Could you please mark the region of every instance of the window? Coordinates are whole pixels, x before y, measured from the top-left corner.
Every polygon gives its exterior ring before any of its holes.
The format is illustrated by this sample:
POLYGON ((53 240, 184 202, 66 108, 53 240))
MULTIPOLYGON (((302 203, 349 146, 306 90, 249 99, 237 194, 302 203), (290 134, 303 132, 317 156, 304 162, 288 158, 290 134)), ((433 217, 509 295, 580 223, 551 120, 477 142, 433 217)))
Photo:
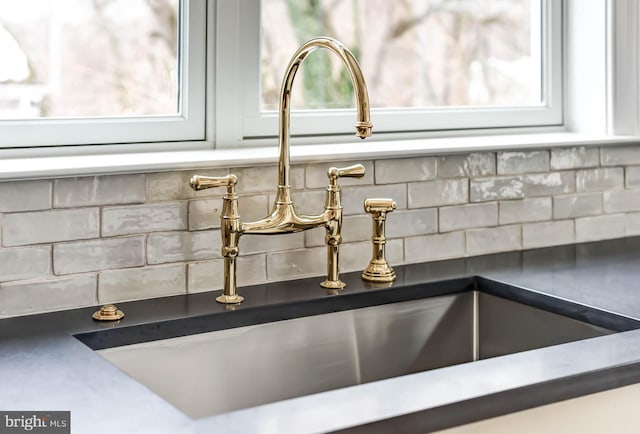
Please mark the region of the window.
MULTIPOLYGON (((240 135, 246 140, 275 136, 277 129, 277 107, 280 81, 290 57, 300 44, 317 35, 333 36, 348 45, 359 60, 368 85, 375 133, 382 133, 556 125, 562 125, 561 2, 546 0, 417 0, 402 3, 372 0, 332 0, 306 1, 262 0, 259 8, 256 2, 240 1, 239 11, 243 24, 240 62, 244 92, 240 110, 243 116, 240 135)), ((324 50, 318 50, 308 57, 296 78, 293 97, 292 134, 301 135, 352 134, 352 90, 348 77, 336 59, 324 50)))
POLYGON ((45 0, 0 0, 0 51, 3 57, 0 70, 0 147, 27 147, 31 146, 204 140, 206 12, 206 0, 61 0, 53 2, 45 0))
MULTIPOLYGON (((0 149, 3 157, 66 155, 100 152, 121 152, 123 147, 60 148, 53 145, 133 144, 135 150, 234 149, 243 146, 274 145, 278 128, 275 107, 283 70, 294 50, 313 35, 326 34, 345 42, 359 58, 369 87, 375 140, 452 135, 475 135, 481 129, 493 132, 561 131, 638 134, 638 52, 637 29, 640 13, 636 0, 412 0, 400 2, 381 0, 126 0, 0 0, 0 49, 4 55, 0 67, 0 149), (52 149, 21 149, 47 146, 52 149)), ((322 49, 309 56, 295 81, 291 127, 295 143, 340 143, 353 134, 351 87, 340 64, 322 49)))

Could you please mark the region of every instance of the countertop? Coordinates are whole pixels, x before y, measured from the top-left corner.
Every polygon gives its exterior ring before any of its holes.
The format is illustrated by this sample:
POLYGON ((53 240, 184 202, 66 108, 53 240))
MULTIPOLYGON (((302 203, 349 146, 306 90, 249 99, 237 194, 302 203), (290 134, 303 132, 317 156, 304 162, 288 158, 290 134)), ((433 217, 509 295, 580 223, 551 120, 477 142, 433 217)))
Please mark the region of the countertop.
POLYGON ((0 411, 71 411, 71 426, 74 433, 195 433, 368 432, 427 432, 604 390, 640 382, 640 329, 354 386, 195 420, 190 418, 106 361, 74 336, 81 334, 96 347, 144 341, 152 337, 167 337, 351 308, 373 298, 378 304, 442 293, 449 284, 472 285, 480 282, 496 291, 508 291, 523 299, 539 298, 576 317, 590 317, 595 309, 614 313, 633 320, 640 320, 640 237, 395 267, 397 280, 390 288, 363 283, 356 272, 343 275, 348 287, 338 296, 328 296, 318 284, 319 278, 280 282, 239 289, 247 301, 231 310, 214 302, 219 291, 118 304, 127 316, 117 324, 97 323, 90 318, 95 307, 0 320, 0 411))

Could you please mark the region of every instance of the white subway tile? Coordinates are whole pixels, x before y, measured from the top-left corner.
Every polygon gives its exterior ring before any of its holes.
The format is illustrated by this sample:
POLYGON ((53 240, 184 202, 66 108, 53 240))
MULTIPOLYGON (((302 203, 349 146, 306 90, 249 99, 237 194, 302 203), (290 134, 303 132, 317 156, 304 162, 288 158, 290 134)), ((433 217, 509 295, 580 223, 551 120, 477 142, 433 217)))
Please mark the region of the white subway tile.
POLYGON ((552 219, 552 205, 551 198, 533 198, 531 199, 525 199, 509 201, 503 201, 499 203, 499 222, 501 225, 526 222, 532 222, 552 219))
POLYGON ((222 198, 216 198, 212 199, 202 199, 189 201, 188 210, 188 214, 189 230, 192 231, 202 230, 215 228, 219 228, 221 223, 220 221, 223 203, 222 198))
POLYGON ((524 190, 524 183, 521 176, 509 176, 505 177, 498 177, 478 178, 470 180, 470 202, 483 202, 497 200, 512 199, 516 199, 525 197, 524 190))
POLYGON ((536 223, 527 224, 523 225, 523 244, 524 248, 533 248, 569 244, 575 242, 574 220, 557 221, 536 223))
POLYGON ((430 181, 420 182, 413 182, 408 184, 408 204, 409 208, 422 208, 467 203, 469 200, 469 181, 466 177, 459 179, 438 179, 430 181))
POLYGON ((601 191, 616 189, 622 189, 624 186, 624 175, 623 168, 597 168, 595 169, 578 170, 576 173, 576 188, 578 192, 601 191))
POLYGON ((510 251, 522 249, 522 234, 520 225, 514 225, 512 226, 504 226, 491 228, 471 229, 466 231, 466 250, 468 254, 473 255, 510 251))
POLYGON ((160 231, 181 230, 187 230, 187 202, 179 202, 181 203, 155 204, 104 208, 102 214, 102 236, 111 236, 143 233, 160 231))
POLYGON ((149 234, 147 241, 147 264, 154 264, 212 259, 221 258, 221 238, 220 231, 214 230, 209 231, 168 233, 149 234))
POLYGON ((304 232, 299 232, 297 233, 287 233, 275 235, 266 235, 244 234, 240 239, 239 245, 241 254, 244 255, 262 253, 273 251, 279 251, 303 248, 304 246, 304 232))
POLYGON ((498 207, 496 202, 487 203, 464 205, 440 208, 439 221, 440 232, 448 232, 463 229, 497 225, 498 221, 498 207))
POLYGON ((392 212, 387 214, 386 229, 386 236, 389 238, 395 238, 419 235, 423 235, 438 232, 438 214, 435 208, 424 209, 392 212))
MULTIPOLYGON (((321 246, 325 245, 325 238, 326 230, 321 227, 317 227, 304 232, 305 238, 305 247, 309 248, 321 246)), ((350 216, 343 219, 343 228, 342 232, 343 240, 345 239, 345 235, 348 233, 353 236, 353 231, 346 231, 347 218, 356 218, 358 223, 356 226, 357 231, 363 236, 369 236, 365 235, 366 231, 363 224, 359 223, 364 221, 366 216, 350 216)), ((370 228, 369 232, 371 232, 370 228)))
POLYGON ((576 191, 576 178, 574 172, 569 171, 565 172, 554 172, 539 174, 523 175, 524 189, 524 194, 526 197, 541 196, 546 196, 560 194, 572 193, 576 191))
MULTIPOLYGON (((188 264, 188 269, 187 273, 188 277, 187 290, 188 293, 196 293, 222 289, 224 283, 223 279, 224 273, 224 259, 216 259, 207 261, 188 264)), ((239 268, 239 261, 236 259, 236 267, 239 268)), ((243 274, 237 270, 236 275, 243 274)), ((259 273, 260 269, 255 271, 259 273)))
POLYGON ((576 241, 578 242, 593 241, 617 238, 625 236, 626 229, 626 223, 624 214, 615 214, 611 215, 604 215, 592 217, 586 217, 575 219, 576 241))
POLYGON ((391 159, 375 160, 375 180, 376 184, 380 184, 401 183, 415 181, 424 181, 436 178, 436 157, 413 157, 415 158, 391 159))
POLYGON ((640 187, 640 166, 629 166, 625 168, 625 186, 628 188, 635 188, 640 187))
POLYGON ((487 176, 496 174, 496 157, 494 153, 469 153, 471 154, 450 155, 438 157, 437 162, 437 175, 441 178, 470 177, 476 177, 487 176))
POLYGON ((271 204, 267 195, 257 195, 255 196, 244 196, 239 199, 238 208, 242 222, 246 222, 255 221, 265 217, 271 212, 271 204))
POLYGON ((561 219, 598 215, 603 213, 603 202, 602 193, 596 193, 587 193, 557 196, 553 198, 553 219, 561 219))
POLYGON ((145 175, 140 174, 132 175, 115 175, 91 177, 60 179, 55 180, 53 192, 53 203, 55 208, 90 206, 109 204, 143 203, 145 199, 145 175))
POLYGON ((98 276, 98 300, 99 304, 175 295, 186 293, 186 267, 183 263, 178 265, 160 266, 102 271, 98 276))
MULTIPOLYGON (((306 165, 297 164, 291 166, 290 171, 290 184, 292 189, 304 189, 306 180, 306 165)), ((276 180, 271 191, 270 189, 269 192, 277 192, 277 171, 276 173, 276 180)))
POLYGON ((599 148, 595 147, 591 148, 585 147, 574 147, 570 148, 557 148, 551 149, 551 155, 550 166, 551 170, 562 170, 583 168, 596 167, 599 165, 600 159, 600 153, 599 148))
POLYGON ((76 276, 43 280, 23 280, 12 282, 0 283, 0 317, 20 315, 68 309, 93 305, 97 304, 96 289, 96 277, 93 273, 76 276))
POLYGON ((15 280, 22 280, 46 276, 51 274, 51 246, 37 246, 35 247, 0 249, 0 282, 5 282, 15 280))
POLYGON ((104 239, 58 244, 54 245, 53 253, 54 274, 60 275, 121 268, 135 267, 144 265, 144 236, 104 239))
MULTIPOLYGON (((203 292, 222 289, 224 281, 223 266, 223 259, 188 264, 188 292, 191 293, 203 292)), ((237 285, 241 293, 242 287, 259 284, 267 282, 266 269, 266 255, 253 255, 251 256, 239 256, 236 260, 236 269, 237 285)))
POLYGON ((439 234, 411 237, 405 239, 405 263, 415 263, 425 261, 432 261, 462 257, 465 257, 465 235, 463 231, 453 232, 443 234, 439 234))
POLYGON ((14 212, 44 210, 51 208, 52 196, 51 181, 37 180, 39 181, 26 181, 0 182, 0 212, 14 212))
POLYGON ((549 170, 550 161, 549 151, 528 151, 530 152, 517 151, 497 152, 497 173, 500 175, 508 175, 541 172, 545 172, 549 170))
POLYGON ((247 167, 245 168, 234 169, 230 172, 238 176, 238 183, 236 187, 237 194, 242 194, 269 193, 277 189, 278 179, 278 171, 277 166, 270 165, 268 166, 247 167))
POLYGON ((600 148, 601 152, 601 161, 603 166, 632 165, 640 165, 640 148, 636 145, 629 146, 604 146, 600 148))
POLYGON ((2 241, 4 246, 16 246, 95 238, 99 236, 98 221, 99 213, 97 208, 82 208, 80 209, 41 211, 9 214, 4 215, 2 226, 2 241))
MULTIPOLYGON (((267 276, 270 281, 289 280, 314 276, 321 276, 326 274, 326 248, 322 247, 315 247, 317 248, 292 250, 270 253, 267 256, 267 276)), ((317 290, 322 291, 320 287, 317 290)))
POLYGON ((629 213, 625 214, 625 232, 627 236, 635 236, 640 235, 640 212, 633 213, 629 213))
POLYGON ((621 190, 607 191, 603 193, 604 208, 607 213, 612 213, 636 211, 640 211, 640 189, 633 190, 621 190))

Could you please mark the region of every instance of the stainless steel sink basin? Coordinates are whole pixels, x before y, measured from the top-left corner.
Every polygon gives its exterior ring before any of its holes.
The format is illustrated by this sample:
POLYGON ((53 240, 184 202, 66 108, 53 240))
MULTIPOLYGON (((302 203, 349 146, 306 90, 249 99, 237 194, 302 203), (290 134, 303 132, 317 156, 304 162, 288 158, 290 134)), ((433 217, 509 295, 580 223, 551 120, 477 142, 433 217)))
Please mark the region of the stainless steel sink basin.
POLYGON ((193 418, 198 418, 305 395, 418 372, 613 333, 602 328, 502 298, 475 291, 467 292, 325 314, 105 349, 98 352, 109 361, 193 418))

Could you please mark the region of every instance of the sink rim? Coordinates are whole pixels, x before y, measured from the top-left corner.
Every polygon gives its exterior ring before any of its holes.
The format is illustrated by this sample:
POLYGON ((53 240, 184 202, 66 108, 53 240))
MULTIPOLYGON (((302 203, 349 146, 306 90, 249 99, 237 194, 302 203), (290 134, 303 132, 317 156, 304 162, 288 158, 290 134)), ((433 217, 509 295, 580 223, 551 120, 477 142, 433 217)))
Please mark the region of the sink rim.
POLYGON ((232 310, 133 325, 117 325, 112 328, 75 334, 73 336, 91 349, 96 350, 215 331, 347 310, 471 291, 476 291, 503 298, 617 332, 631 331, 640 328, 640 320, 618 313, 609 311, 508 283, 475 275, 468 277, 456 278, 416 284, 394 286, 313 299, 245 307, 241 305, 232 310))

